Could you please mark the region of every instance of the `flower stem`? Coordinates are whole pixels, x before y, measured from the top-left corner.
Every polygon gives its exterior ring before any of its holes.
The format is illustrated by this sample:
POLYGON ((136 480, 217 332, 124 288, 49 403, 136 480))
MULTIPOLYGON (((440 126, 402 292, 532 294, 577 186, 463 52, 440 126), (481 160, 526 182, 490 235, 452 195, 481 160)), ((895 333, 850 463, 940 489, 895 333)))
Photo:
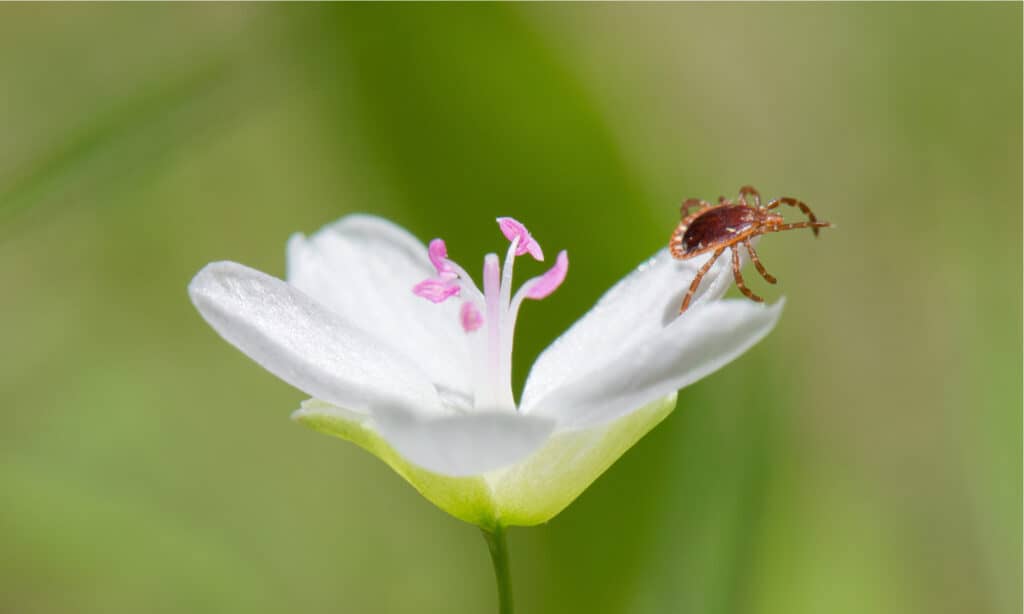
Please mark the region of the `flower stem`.
POLYGON ((482 531, 489 548, 496 579, 499 603, 499 614, 513 614, 513 602, 506 536, 506 528, 498 526, 491 530, 483 529, 482 531))

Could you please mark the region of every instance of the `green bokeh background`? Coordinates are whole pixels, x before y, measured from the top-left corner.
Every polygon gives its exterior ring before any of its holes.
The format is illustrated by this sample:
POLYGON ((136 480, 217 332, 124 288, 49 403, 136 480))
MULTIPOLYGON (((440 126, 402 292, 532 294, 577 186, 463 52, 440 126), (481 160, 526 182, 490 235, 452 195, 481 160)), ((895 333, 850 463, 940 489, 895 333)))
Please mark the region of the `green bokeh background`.
POLYGON ((790 300, 777 330, 739 361, 680 393, 679 409, 549 525, 510 532, 516 596, 521 613, 1011 613, 1021 611, 1021 332, 1022 4, 875 5, 8 5, 0 7, 0 340, 0 613, 245 612, 491 612, 496 601, 487 552, 477 531, 432 507, 377 460, 352 446, 301 428, 286 418, 304 396, 260 369, 209 330, 186 299, 185 284, 209 260, 232 259, 281 276, 285 239, 357 210, 388 216, 424 239, 442 235, 463 264, 502 244, 492 219, 505 213, 525 221, 547 250, 568 249, 573 263, 568 282, 551 300, 526 306, 519 327, 514 375, 520 386, 534 357, 617 279, 665 243, 684 197, 716 198, 750 182, 767 195, 798 195, 839 229, 767 237, 758 250, 779 287, 750 276, 754 291, 790 300))

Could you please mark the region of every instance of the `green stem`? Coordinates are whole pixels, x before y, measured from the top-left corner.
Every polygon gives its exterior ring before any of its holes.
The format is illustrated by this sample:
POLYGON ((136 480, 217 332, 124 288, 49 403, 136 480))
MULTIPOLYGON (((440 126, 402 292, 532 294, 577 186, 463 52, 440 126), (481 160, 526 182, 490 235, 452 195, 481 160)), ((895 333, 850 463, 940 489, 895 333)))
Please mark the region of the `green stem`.
POLYGON ((499 604, 499 614, 513 614, 513 600, 511 586, 510 571, 508 559, 508 550, 506 538, 506 531, 504 527, 499 526, 490 531, 483 529, 482 531, 489 548, 496 578, 499 604))

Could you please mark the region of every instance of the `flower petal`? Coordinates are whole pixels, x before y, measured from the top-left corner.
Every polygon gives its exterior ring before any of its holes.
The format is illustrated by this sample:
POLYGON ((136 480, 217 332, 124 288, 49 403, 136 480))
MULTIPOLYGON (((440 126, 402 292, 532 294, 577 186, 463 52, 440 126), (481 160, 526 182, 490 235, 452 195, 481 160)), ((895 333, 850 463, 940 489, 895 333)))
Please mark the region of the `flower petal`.
POLYGON ((573 430, 599 425, 629 413, 661 397, 705 377, 739 356, 767 334, 774 327, 784 304, 783 300, 769 307, 746 300, 729 300, 706 303, 693 308, 659 334, 643 337, 604 357, 604 364, 577 373, 572 380, 538 400, 530 410, 532 414, 554 417, 559 420, 559 429, 573 430))
POLYGON ((698 270, 706 262, 707 256, 681 261, 673 258, 667 249, 662 249, 605 293, 593 308, 557 339, 540 355, 531 370, 524 391, 521 406, 527 414, 534 403, 558 387, 575 378, 576 374, 597 368, 608 356, 618 355, 624 347, 639 339, 653 337, 677 320, 688 318, 701 303, 717 299, 729 288, 732 278, 728 258, 722 257, 705 276, 688 311, 680 318, 678 310, 683 297, 698 270))
POLYGON ((350 411, 315 400, 306 401, 292 417, 317 429, 349 439, 367 447, 348 433, 352 426, 345 426, 354 421, 377 434, 387 446, 385 450, 379 445, 369 450, 394 466, 396 462, 387 455, 393 450, 399 454, 402 461, 439 475, 451 477, 479 476, 489 471, 515 463, 542 446, 554 429, 555 421, 548 418, 503 412, 472 413, 426 418, 402 412, 381 412, 367 419, 361 419, 350 411))
MULTIPOLYGON (((469 344, 452 341, 465 337, 460 326, 459 301, 431 304, 413 293, 412 289, 425 279, 435 277, 437 271, 425 246, 404 229, 384 219, 368 215, 358 214, 344 217, 307 238, 300 234, 293 235, 288 244, 288 281, 353 324, 386 341, 416 363, 442 391, 465 397, 471 396, 469 344)), ((443 242, 435 245, 433 255, 439 259, 445 250, 443 242)))
POLYGON ((273 374, 306 393, 359 412, 400 408, 408 412, 441 413, 443 409, 436 390, 419 367, 383 341, 354 326, 287 283, 255 270, 233 262, 216 262, 208 265, 198 273, 189 285, 189 292, 193 302, 202 315, 219 334, 273 374))
POLYGON ((379 431, 374 419, 313 399, 303 402, 302 408, 291 415, 293 419, 315 430, 353 442, 384 461, 431 502, 455 517, 488 529, 496 526, 533 525, 548 521, 568 505, 625 452, 675 408, 677 396, 673 393, 629 415, 599 427, 569 432, 557 432, 546 439, 538 449, 518 462, 481 475, 455 477, 432 472, 415 465, 398 453, 379 431))
POLYGON ((380 433, 397 452, 414 464, 435 473, 454 477, 477 475, 517 462, 542 446, 555 427, 555 419, 508 412, 478 412, 427 418, 393 412, 376 416, 374 420, 380 433))

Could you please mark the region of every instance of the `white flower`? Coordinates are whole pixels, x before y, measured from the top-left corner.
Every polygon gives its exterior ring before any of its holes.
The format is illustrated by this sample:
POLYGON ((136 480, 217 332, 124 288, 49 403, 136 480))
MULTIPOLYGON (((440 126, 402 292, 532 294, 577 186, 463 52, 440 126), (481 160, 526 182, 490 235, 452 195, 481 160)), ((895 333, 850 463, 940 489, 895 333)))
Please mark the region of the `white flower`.
POLYGON ((509 217, 497 220, 510 245, 502 268, 496 253, 485 256, 482 293, 463 268, 448 258, 445 243, 436 238, 428 248, 403 229, 381 218, 352 214, 308 237, 297 234, 288 243, 287 283, 234 262, 212 262, 196 275, 188 289, 199 312, 224 338, 281 379, 312 396, 292 417, 316 429, 353 441, 384 460, 432 502, 457 517, 484 527, 536 524, 548 520, 564 508, 621 455, 674 408, 677 390, 707 375, 742 354, 773 328, 783 304, 767 307, 744 300, 719 300, 732 281, 730 268, 721 262, 711 269, 689 310, 678 316, 680 298, 704 260, 674 261, 664 248, 607 292, 597 304, 539 356, 531 370, 520 403, 514 401, 510 377, 514 325, 524 299, 544 299, 564 281, 568 267, 567 254, 561 251, 552 269, 511 292, 514 258, 526 254, 542 261, 544 252, 523 225, 509 217))

